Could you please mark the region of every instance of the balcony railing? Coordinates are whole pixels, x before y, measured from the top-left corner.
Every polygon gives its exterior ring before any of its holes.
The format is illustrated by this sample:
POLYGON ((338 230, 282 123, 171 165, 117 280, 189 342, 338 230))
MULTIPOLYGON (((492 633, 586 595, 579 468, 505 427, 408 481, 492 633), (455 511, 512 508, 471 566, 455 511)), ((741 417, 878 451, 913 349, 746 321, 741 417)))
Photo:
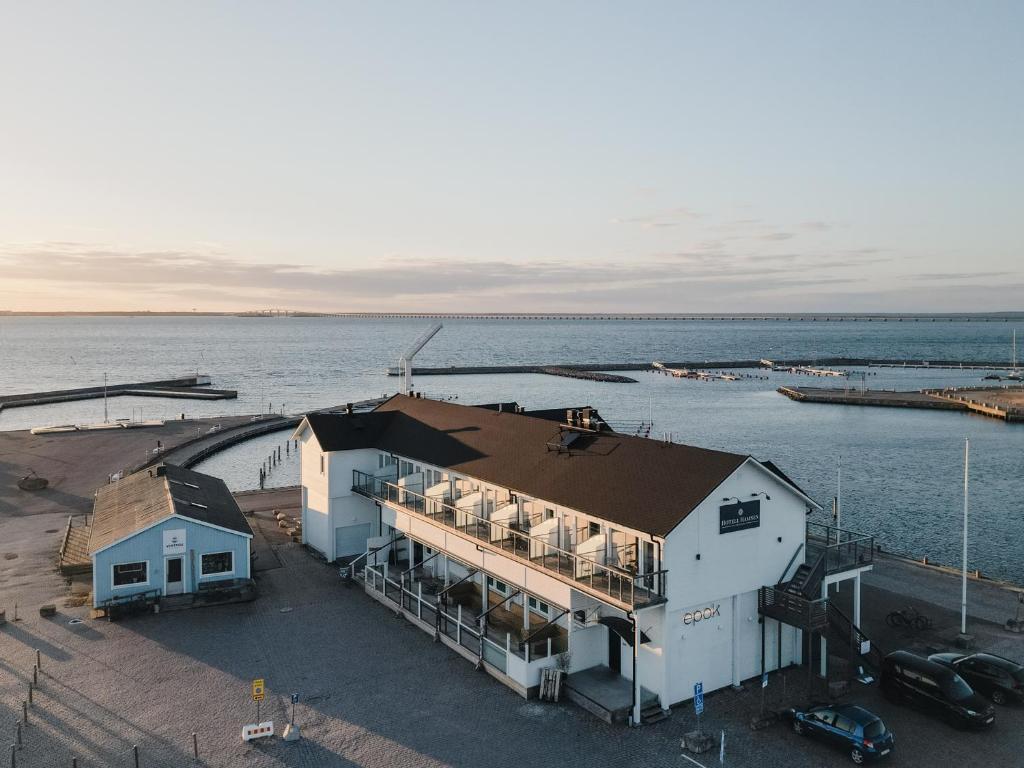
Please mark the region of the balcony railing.
POLYGON ((825 524, 808 521, 807 526, 807 562, 811 562, 824 551, 824 574, 829 575, 864 567, 873 563, 874 547, 874 537, 825 524))
POLYGON ((414 490, 357 470, 353 470, 353 491, 431 520, 435 523, 496 547, 510 556, 526 562, 537 568, 586 587, 593 593, 605 596, 621 604, 635 607, 663 599, 666 571, 637 574, 630 570, 604 564, 553 545, 544 539, 532 536, 512 524, 494 522, 470 508, 461 507, 440 496, 426 496, 414 490))

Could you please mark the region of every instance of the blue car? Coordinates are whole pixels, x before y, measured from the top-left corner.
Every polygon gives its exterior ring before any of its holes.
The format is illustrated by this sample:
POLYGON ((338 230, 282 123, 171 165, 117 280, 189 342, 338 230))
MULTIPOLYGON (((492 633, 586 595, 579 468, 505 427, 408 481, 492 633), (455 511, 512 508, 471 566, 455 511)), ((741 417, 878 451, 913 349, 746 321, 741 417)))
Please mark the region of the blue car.
POLYGON ((817 738, 846 750, 854 763, 860 765, 867 761, 881 758, 890 755, 894 747, 894 735, 877 715, 857 705, 813 706, 806 711, 790 710, 786 713, 791 720, 793 730, 796 734, 817 738))

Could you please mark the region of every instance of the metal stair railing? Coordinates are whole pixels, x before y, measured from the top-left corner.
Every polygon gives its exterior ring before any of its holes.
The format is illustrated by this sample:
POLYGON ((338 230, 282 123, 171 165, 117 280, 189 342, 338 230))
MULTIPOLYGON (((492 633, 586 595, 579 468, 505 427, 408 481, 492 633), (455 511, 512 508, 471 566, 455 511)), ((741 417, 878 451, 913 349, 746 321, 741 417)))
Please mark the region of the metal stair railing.
POLYGON ((829 627, 835 632, 837 638, 849 646, 855 655, 863 659, 877 672, 881 671, 884 654, 854 622, 830 600, 827 606, 827 615, 829 627), (868 644, 866 652, 864 650, 864 642, 868 644))

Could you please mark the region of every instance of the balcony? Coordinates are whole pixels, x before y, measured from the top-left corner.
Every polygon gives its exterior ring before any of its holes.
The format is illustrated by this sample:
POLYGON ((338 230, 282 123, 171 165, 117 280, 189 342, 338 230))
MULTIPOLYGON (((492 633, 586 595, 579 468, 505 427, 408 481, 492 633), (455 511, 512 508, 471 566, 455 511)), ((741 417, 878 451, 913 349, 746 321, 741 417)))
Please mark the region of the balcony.
POLYGON ((788 592, 781 586, 775 587, 760 587, 758 595, 758 611, 763 616, 767 616, 783 623, 805 630, 820 631, 828 626, 828 598, 822 598, 811 600, 801 595, 788 592))
POLYGON ((823 575, 826 576, 862 568, 873 564, 874 546, 875 537, 820 523, 808 522, 806 538, 806 563, 814 563, 818 558, 823 556, 823 575))
POLYGON ((515 521, 503 515, 501 523, 477 513, 474 505, 451 500, 448 496, 427 496, 408 488, 357 470, 353 470, 353 492, 423 518, 437 526, 456 533, 522 562, 594 596, 617 606, 632 608, 662 601, 664 597, 665 571, 638 574, 632 569, 609 565, 551 544, 548 540, 519 529, 515 521))

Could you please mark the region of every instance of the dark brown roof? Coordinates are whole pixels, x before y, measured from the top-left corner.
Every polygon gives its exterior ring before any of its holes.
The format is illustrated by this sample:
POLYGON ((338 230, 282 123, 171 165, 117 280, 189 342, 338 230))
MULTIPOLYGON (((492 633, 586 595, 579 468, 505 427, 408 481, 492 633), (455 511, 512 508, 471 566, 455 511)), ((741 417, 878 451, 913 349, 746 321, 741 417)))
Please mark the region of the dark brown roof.
POLYGON ((135 532, 157 523, 174 514, 251 536, 251 527, 225 484, 221 479, 172 465, 161 466, 137 472, 121 480, 102 487, 96 492, 89 545, 89 552, 93 553, 135 532))
POLYGON ((464 474, 647 533, 664 537, 745 461, 747 456, 607 432, 579 432, 568 451, 551 449, 559 440, 560 426, 547 419, 431 400, 396 395, 368 414, 311 414, 307 419, 324 450, 373 447, 464 474), (361 427, 352 422, 363 419, 361 427))

